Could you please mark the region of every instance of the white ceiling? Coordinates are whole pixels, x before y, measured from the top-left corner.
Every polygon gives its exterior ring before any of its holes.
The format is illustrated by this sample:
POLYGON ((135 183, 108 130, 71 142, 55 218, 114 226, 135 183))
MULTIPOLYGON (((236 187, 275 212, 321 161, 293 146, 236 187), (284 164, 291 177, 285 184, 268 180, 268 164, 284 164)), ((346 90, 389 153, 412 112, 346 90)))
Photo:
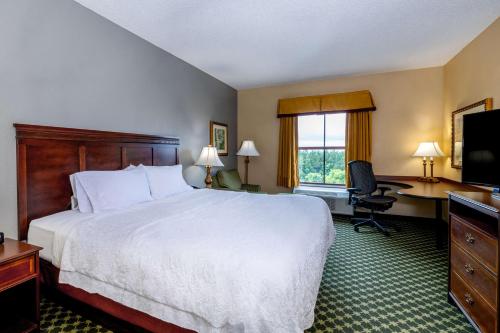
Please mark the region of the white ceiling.
POLYGON ((457 53, 500 15, 500 0, 75 0, 81 4, 148 41, 237 89, 241 89, 343 75, 372 73, 443 65, 457 53))

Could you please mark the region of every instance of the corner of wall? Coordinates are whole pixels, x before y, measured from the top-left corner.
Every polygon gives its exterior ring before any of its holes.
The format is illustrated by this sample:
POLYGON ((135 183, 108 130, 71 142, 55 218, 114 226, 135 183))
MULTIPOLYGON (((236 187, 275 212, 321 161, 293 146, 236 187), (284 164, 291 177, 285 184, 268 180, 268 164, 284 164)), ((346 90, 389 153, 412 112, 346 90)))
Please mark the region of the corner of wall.
POLYGON ((451 117, 452 112, 458 109, 489 97, 493 97, 494 107, 500 107, 500 57, 497 56, 500 52, 500 18, 498 18, 465 47, 446 64, 443 67, 444 73, 443 98, 444 102, 443 109, 443 135, 444 151, 447 155, 443 171, 444 177, 459 181, 461 180, 461 170, 452 168, 451 165, 451 117))

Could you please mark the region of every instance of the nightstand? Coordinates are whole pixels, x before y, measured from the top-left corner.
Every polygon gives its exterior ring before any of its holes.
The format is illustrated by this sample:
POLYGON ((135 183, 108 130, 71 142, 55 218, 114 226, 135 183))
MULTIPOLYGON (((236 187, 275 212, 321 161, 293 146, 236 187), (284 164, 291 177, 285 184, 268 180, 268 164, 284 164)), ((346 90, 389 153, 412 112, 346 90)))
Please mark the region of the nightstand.
POLYGON ((39 276, 39 252, 42 248, 6 238, 4 243, 0 245, 0 332, 38 332, 40 317, 39 311, 40 305, 39 276))

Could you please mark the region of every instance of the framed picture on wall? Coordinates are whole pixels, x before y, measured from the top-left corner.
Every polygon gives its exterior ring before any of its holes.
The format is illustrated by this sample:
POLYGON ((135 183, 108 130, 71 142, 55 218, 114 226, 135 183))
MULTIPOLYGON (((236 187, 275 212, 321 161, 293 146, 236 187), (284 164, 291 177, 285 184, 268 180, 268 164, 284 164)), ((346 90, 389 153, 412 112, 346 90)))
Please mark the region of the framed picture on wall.
POLYGON ((451 168, 462 169, 462 146, 463 124, 463 116, 469 114, 485 111, 491 110, 493 105, 493 98, 487 98, 483 100, 472 104, 457 110, 452 113, 452 137, 451 148, 452 152, 451 157, 451 168))
POLYGON ((227 124, 211 121, 210 124, 210 144, 216 148, 219 155, 224 156, 228 156, 228 128, 227 124))

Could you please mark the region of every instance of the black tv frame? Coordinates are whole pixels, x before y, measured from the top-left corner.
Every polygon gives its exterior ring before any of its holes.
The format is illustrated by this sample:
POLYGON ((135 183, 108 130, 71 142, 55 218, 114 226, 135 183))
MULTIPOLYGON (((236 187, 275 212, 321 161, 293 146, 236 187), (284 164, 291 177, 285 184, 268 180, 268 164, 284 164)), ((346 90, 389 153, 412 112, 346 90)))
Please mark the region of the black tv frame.
MULTIPOLYGON (((492 184, 484 182, 482 182, 468 181, 463 179, 464 169, 464 164, 462 161, 462 166, 461 179, 462 183, 467 184, 479 186, 490 187, 493 189, 491 194, 494 199, 500 200, 500 184, 492 184)), ((500 113, 500 109, 496 109, 492 110, 484 111, 489 113, 492 112, 496 112, 500 113)), ((477 115, 477 113, 472 113, 474 114, 470 114, 464 115, 464 128, 465 126, 465 121, 466 117, 473 115, 477 115)), ((465 144, 465 137, 463 137, 463 141, 465 144)), ((463 149, 462 152, 463 154, 463 149)))

